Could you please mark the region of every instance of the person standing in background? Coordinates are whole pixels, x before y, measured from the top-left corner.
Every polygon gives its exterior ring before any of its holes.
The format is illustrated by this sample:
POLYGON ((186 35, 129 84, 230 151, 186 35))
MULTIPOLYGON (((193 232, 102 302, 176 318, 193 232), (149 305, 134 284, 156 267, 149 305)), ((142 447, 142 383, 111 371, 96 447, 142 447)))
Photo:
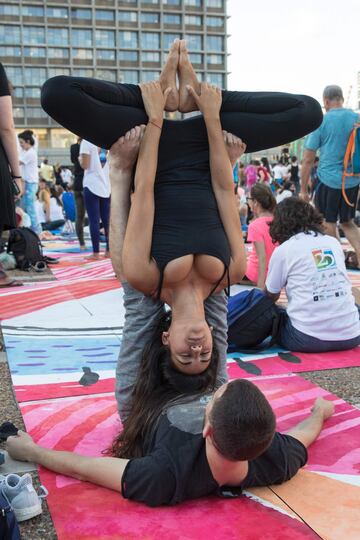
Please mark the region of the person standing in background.
POLYGON ((360 176, 345 176, 345 194, 342 193, 343 166, 344 158, 350 135, 356 123, 360 122, 360 115, 350 109, 344 108, 344 99, 342 89, 336 85, 325 86, 323 94, 324 107, 326 111, 322 124, 317 130, 309 134, 305 140, 301 174, 301 191, 300 196, 306 201, 310 199, 309 190, 310 177, 316 156, 316 151, 320 151, 319 167, 317 171, 318 181, 314 201, 316 207, 325 219, 325 233, 337 238, 337 222, 339 221, 344 234, 356 253, 354 267, 360 269, 360 232, 354 220, 359 190, 360 176))
POLYGON ((252 160, 249 165, 246 166, 244 171, 246 176, 246 190, 249 192, 258 179, 257 168, 254 160, 252 160))
POLYGON ((61 168, 60 163, 57 162, 53 167, 55 180, 55 184, 58 185, 62 185, 61 168))
POLYGON ((48 164, 48 159, 44 157, 40 165, 40 172, 41 176, 47 183, 49 187, 53 186, 54 184, 54 171, 52 166, 48 164))
MULTIPOLYGON (((0 62, 0 209, 0 238, 3 230, 13 229, 17 226, 15 210, 15 198, 20 199, 22 191, 22 181, 18 154, 17 145, 17 141, 13 119, 11 94, 7 77, 4 68, 0 62)), ((23 284, 9 278, 0 264, 0 287, 6 287, 20 285, 23 284)))
POLYGON ((84 229, 85 205, 83 191, 83 183, 84 171, 79 162, 80 148, 81 138, 78 138, 76 143, 72 144, 70 148, 70 153, 71 161, 73 164, 73 172, 74 178, 73 183, 73 187, 76 209, 76 218, 75 227, 80 246, 80 250, 86 250, 86 245, 84 239, 84 229))
POLYGON ((29 216, 31 220, 31 229, 38 234, 41 232, 41 226, 38 221, 36 209, 35 207, 36 195, 38 188, 39 175, 38 170, 38 157, 36 149, 36 141, 33 132, 30 130, 26 130, 18 135, 21 150, 19 155, 22 175, 24 186, 24 195, 22 199, 22 207, 29 216))
POLYGON ((261 162, 257 162, 258 164, 258 170, 259 182, 262 183, 269 184, 271 179, 271 177, 269 171, 265 166, 262 161, 261 162))
POLYGON ((296 193, 296 195, 298 195, 300 191, 300 169, 298 161, 296 156, 292 156, 290 164, 288 169, 290 174, 290 176, 289 181, 294 184, 296 193))
POLYGON ((90 233, 93 250, 93 254, 88 257, 91 260, 96 260, 100 258, 100 218, 104 228, 106 239, 106 249, 105 256, 109 256, 108 232, 109 228, 110 206, 110 182, 107 162, 102 168, 99 156, 99 150, 97 146, 83 139, 80 145, 80 149, 79 162, 84 171, 83 185, 85 206, 89 219, 90 233))

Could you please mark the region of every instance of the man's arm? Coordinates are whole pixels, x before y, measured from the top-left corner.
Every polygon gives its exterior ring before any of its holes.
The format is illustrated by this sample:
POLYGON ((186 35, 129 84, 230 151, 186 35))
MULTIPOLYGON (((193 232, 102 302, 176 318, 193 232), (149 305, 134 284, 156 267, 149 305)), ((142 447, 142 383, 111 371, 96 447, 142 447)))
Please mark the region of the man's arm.
POLYGON ((309 201, 310 197, 309 196, 308 188, 310 181, 311 171, 315 161, 316 153, 314 150, 305 149, 303 156, 301 169, 300 174, 300 180, 301 188, 300 195, 304 200, 309 201))
POLYGON ((138 156, 140 144, 145 130, 145 124, 134 128, 128 132, 115 143, 112 146, 109 153, 109 175, 111 186, 110 236, 110 250, 112 265, 117 276, 120 280, 124 279, 123 273, 122 254, 124 240, 130 209, 130 194, 133 177, 133 171, 138 156))
POLYGON ((219 354, 219 360, 216 381, 216 387, 218 388, 228 380, 227 367, 227 350, 228 346, 227 339, 227 333, 228 329, 227 320, 227 297, 223 291, 220 293, 214 294, 205 300, 205 309, 206 319, 210 326, 213 326, 213 338, 219 354))
POLYGON ((20 430, 17 436, 12 436, 7 439, 7 450, 12 458, 17 460, 34 462, 54 472, 75 478, 83 481, 87 481, 116 491, 121 492, 122 476, 129 460, 125 459, 109 457, 92 457, 82 456, 72 452, 58 451, 44 448, 36 444, 32 439, 30 435, 20 430))
POLYGON ((280 292, 278 293, 272 293, 267 290, 266 286, 264 286, 264 289, 263 289, 266 295, 276 303, 278 300, 280 296, 280 292))
POLYGON ((264 292, 275 302, 279 299, 281 292, 282 288, 286 285, 287 281, 287 272, 286 255, 284 251, 281 246, 276 248, 271 257, 269 263, 269 267, 265 285, 264 292))

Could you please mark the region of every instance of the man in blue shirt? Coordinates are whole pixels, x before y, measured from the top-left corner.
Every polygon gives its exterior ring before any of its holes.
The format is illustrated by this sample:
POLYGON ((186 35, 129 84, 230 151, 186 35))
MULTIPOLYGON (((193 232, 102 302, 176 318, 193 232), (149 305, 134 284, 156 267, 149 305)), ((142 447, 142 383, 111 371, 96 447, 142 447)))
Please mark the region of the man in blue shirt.
POLYGON ((300 196, 309 201, 308 186, 311 172, 316 156, 316 151, 320 149, 320 158, 318 170, 318 177, 319 181, 315 193, 315 205, 325 218, 326 233, 336 237, 336 224, 339 219, 343 231, 356 253, 358 261, 360 261, 360 232, 354 222, 355 213, 360 181, 360 177, 346 177, 346 193, 349 200, 355 206, 349 206, 343 198, 341 189, 344 157, 350 134, 355 124, 359 119, 359 115, 353 111, 343 107, 344 101, 342 90, 339 86, 333 85, 326 87, 323 94, 324 107, 327 112, 320 127, 306 138, 301 174, 301 189, 300 196))

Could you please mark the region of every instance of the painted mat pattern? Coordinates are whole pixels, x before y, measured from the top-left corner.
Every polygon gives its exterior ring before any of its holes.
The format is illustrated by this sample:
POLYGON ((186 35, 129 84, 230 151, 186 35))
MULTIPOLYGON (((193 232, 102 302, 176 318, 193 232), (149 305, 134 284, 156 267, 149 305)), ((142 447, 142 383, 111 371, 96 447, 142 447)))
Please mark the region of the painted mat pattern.
MULTIPOLYGON (((50 491, 48 501, 59 539, 144 539, 204 539, 210 536, 217 540, 234 539, 274 539, 274 530, 278 540, 314 538, 314 534, 301 522, 275 510, 284 507, 278 500, 273 500, 269 490, 254 490, 254 495, 267 502, 268 508, 244 497, 238 499, 222 500, 212 497, 191 502, 172 508, 149 509, 139 504, 126 501, 117 493, 43 470, 40 470, 41 479, 50 491)), ((264 377, 255 381, 272 403, 278 418, 278 429, 285 430, 304 418, 317 395, 332 399, 336 406, 336 414, 328 422, 321 436, 309 451, 309 463, 304 474, 281 486, 281 498, 292 498, 292 507, 324 538, 331 540, 357 540, 360 534, 359 521, 355 514, 360 510, 359 468, 360 412, 334 396, 295 375, 278 377, 264 377), (309 511, 318 505, 319 491, 320 497, 325 498, 324 513, 309 511), (338 517, 338 508, 346 519, 339 519, 329 529, 329 522, 338 517), (305 501, 298 495, 305 489, 308 496, 305 501), (334 501, 343 501, 343 505, 334 505, 334 501), (326 475, 319 478, 318 472, 326 475)), ((106 395, 99 397, 82 397, 23 404, 21 408, 27 428, 38 442, 49 448, 76 451, 84 455, 100 455, 120 427, 113 396, 106 395)), ((233 367, 230 376, 237 377, 241 373, 233 367)))
MULTIPOLYGON (((11 290, 0 297, 0 313, 3 318, 2 325, 10 367, 19 401, 101 393, 113 391, 115 366, 120 348, 124 317, 122 301, 122 290, 117 280, 113 278, 98 279, 98 278, 34 284, 11 290), (84 378, 84 368, 88 368, 92 371, 84 378)), ((349 351, 318 354, 290 353, 277 347, 255 354, 230 354, 228 360, 230 365, 234 364, 240 368, 243 377, 250 377, 335 368, 360 366, 360 348, 349 351)))

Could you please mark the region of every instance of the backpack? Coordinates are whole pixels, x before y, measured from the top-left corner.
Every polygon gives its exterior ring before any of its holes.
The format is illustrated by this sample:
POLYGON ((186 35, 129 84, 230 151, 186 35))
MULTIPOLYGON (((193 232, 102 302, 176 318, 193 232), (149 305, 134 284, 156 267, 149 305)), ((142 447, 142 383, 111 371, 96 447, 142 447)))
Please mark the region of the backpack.
POLYGON ((3 540, 21 540, 20 532, 18 524, 13 510, 11 506, 3 494, 0 489, 0 538, 3 540))
POLYGON ((346 194, 345 188, 346 177, 348 176, 352 177, 356 176, 360 177, 360 117, 359 120, 354 126, 349 138, 344 158, 344 164, 342 180, 342 194, 346 203, 350 206, 355 206, 349 200, 346 194))
POLYGON ((10 229, 7 251, 12 252, 16 260, 17 268, 23 270, 27 270, 41 262, 45 265, 40 239, 36 233, 29 228, 25 227, 10 229))
POLYGON ((228 304, 228 352, 252 349, 261 349, 261 344, 266 347, 270 346, 275 342, 279 332, 282 316, 282 311, 275 304, 265 293, 258 289, 254 289, 241 292, 229 299, 228 304), (270 342, 262 343, 271 336, 270 342))

